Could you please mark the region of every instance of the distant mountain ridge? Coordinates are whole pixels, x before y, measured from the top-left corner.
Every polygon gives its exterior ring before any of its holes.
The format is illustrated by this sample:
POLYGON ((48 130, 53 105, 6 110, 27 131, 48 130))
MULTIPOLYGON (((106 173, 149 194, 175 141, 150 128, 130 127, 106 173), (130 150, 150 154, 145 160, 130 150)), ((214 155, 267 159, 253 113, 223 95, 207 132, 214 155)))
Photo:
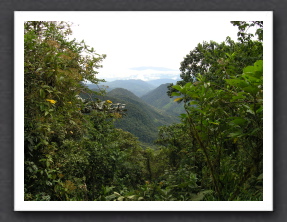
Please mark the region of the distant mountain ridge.
MULTIPOLYGON (((142 80, 136 79, 132 79, 128 80, 117 80, 110 82, 105 82, 99 85, 100 88, 104 88, 108 91, 110 91, 117 88, 123 88, 128 90, 134 93, 135 95, 140 97, 153 89, 156 88, 154 85, 150 84, 149 83, 142 80)), ((87 86, 91 89, 95 89, 99 88, 95 85, 91 84, 87 86)))
POLYGON ((179 80, 170 79, 166 78, 167 79, 159 79, 151 80, 147 81, 148 83, 153 85, 157 87, 163 84, 169 83, 168 84, 172 83, 175 84, 177 84, 175 83, 179 80))
POLYGON ((86 84, 90 89, 95 90, 99 90, 99 88, 104 89, 108 92, 114 89, 119 88, 123 88, 128 90, 133 93, 137 96, 140 97, 148 93, 154 89, 162 84, 168 83, 172 83, 176 84, 177 80, 165 78, 166 79, 157 79, 153 80, 145 81, 138 79, 119 80, 115 80, 110 82, 105 82, 98 85, 92 84, 86 84))

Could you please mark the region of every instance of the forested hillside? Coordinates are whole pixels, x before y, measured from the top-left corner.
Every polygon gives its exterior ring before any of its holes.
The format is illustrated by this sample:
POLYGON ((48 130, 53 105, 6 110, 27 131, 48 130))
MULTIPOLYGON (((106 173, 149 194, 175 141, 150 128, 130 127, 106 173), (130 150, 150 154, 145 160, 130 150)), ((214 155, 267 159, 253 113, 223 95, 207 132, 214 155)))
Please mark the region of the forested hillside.
POLYGON ((179 103, 174 102, 174 98, 171 98, 167 95, 168 87, 170 84, 171 83, 167 83, 161 85, 155 89, 141 97, 142 100, 151 105, 162 110, 164 110, 168 113, 174 116, 178 116, 182 113, 185 112, 184 108, 183 103, 179 104, 179 103))
MULTIPOLYGON (((125 89, 120 88, 116 88, 106 94, 106 95, 98 97, 103 100, 107 100, 111 101, 115 104, 119 103, 124 104, 127 111, 125 112, 123 117, 118 119, 114 124, 116 128, 122 129, 131 133, 135 136, 139 138, 139 141, 152 145, 155 140, 156 140, 158 132, 158 127, 166 125, 170 125, 173 123, 178 123, 180 118, 173 117, 167 112, 157 109, 149 105, 142 100, 131 92, 125 89)), ((82 97, 86 99, 89 97, 83 94, 82 97)))
MULTIPOLYGON (((220 43, 212 41, 200 43, 186 55, 180 65, 181 80, 168 86, 168 95, 173 97, 174 103, 179 102, 184 108, 178 123, 170 124, 173 120, 144 102, 134 94, 124 89, 115 89, 105 95, 100 91, 92 91, 82 83, 87 81, 97 85, 103 84, 97 78, 98 70, 106 56, 98 54, 94 49, 86 45, 84 41, 70 40, 71 30, 69 23, 63 22, 32 21, 24 23, 24 46, 25 54, 24 85, 25 89, 24 100, 25 115, 24 140, 24 170, 25 176, 24 187, 24 201, 259 201, 263 199, 263 22, 230 22, 238 28, 238 42, 228 38, 220 43), (157 149, 141 145, 137 137, 143 141, 150 142, 156 138, 157 149), (255 36, 248 32, 249 27, 256 27, 255 36)), ((156 93, 147 100, 155 106, 161 106, 172 103, 165 98, 165 85, 158 88, 156 93)))

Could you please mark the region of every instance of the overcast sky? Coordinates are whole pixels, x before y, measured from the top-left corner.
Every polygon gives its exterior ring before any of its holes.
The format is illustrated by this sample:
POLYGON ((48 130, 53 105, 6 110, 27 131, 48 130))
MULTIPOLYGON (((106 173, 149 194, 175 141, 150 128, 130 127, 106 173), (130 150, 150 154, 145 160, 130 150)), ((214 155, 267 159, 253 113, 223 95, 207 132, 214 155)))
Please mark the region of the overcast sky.
POLYGON ((179 71, 180 63, 187 54, 196 47, 198 43, 212 40, 218 42, 224 41, 228 35, 235 40, 237 39, 237 28, 230 23, 231 19, 228 13, 224 12, 211 13, 205 12, 93 12, 74 17, 72 29, 74 37, 78 40, 84 39, 87 44, 95 48, 96 52, 108 55, 103 64, 103 68, 99 70, 98 77, 106 79, 115 78, 121 79, 126 78, 137 78, 145 80, 159 78, 160 75, 164 75, 169 78, 174 78, 179 77, 179 71))
POLYGON ((227 36, 230 36, 233 40, 237 40, 237 33, 238 29, 231 24, 230 21, 264 21, 264 30, 270 30, 268 33, 270 34, 269 38, 272 42, 272 15, 270 12, 250 11, 218 11, 214 12, 188 11, 179 11, 175 12, 169 11, 158 12, 134 11, 49 11, 27 11, 23 12, 16 12, 15 23, 15 30, 23 29, 23 21, 69 21, 75 23, 72 27, 73 32, 73 37, 80 41, 83 40, 100 54, 108 55, 102 64, 103 68, 98 70, 99 72, 98 78, 102 78, 108 80, 112 78, 123 79, 133 78, 146 80, 166 77, 171 78, 179 77, 179 71, 180 63, 188 53, 196 47, 198 43, 212 40, 219 43, 225 41, 227 36))

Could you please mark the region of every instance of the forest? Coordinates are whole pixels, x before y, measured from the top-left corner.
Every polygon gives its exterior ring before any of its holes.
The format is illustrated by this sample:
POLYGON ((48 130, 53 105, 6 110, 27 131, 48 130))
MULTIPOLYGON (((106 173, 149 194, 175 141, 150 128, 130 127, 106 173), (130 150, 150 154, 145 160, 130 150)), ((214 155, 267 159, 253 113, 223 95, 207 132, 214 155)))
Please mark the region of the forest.
POLYGON ((236 42, 227 36, 225 42, 218 43, 213 41, 200 43, 186 55, 180 65, 180 81, 169 85, 167 93, 175 103, 181 104, 184 108, 179 122, 159 127, 157 136, 152 145, 142 145, 138 138, 131 133, 116 127, 117 122, 124 120, 127 115, 132 115, 124 105, 119 103, 115 104, 111 99, 101 100, 106 92, 90 90, 83 82, 88 81, 94 84, 101 84, 105 81, 97 78, 98 71, 106 55, 99 54, 84 42, 71 38, 72 30, 69 22, 27 21, 24 25, 24 144, 24 201, 263 201, 263 21, 234 21, 229 24, 238 27, 238 38, 236 42), (247 32, 251 26, 256 31, 253 33, 247 32))

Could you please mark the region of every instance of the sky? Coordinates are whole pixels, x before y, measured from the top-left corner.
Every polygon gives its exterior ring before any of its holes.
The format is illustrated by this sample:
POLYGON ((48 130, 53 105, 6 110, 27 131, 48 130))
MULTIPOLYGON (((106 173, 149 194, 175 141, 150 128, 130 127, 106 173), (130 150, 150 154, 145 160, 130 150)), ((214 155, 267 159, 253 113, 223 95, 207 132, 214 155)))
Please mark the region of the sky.
POLYGON ((98 78, 102 78, 107 80, 114 79, 137 79, 148 80, 162 78, 179 78, 180 70, 179 72, 180 63, 188 53, 196 47, 198 43, 212 40, 218 42, 223 42, 229 35, 233 40, 237 40, 237 35, 238 29, 231 24, 231 17, 225 12, 210 13, 206 12, 92 12, 79 16, 75 16, 72 20, 73 37, 80 41, 84 39, 87 44, 95 49, 97 53, 107 55, 106 59, 102 62, 103 68, 99 69, 98 78))

